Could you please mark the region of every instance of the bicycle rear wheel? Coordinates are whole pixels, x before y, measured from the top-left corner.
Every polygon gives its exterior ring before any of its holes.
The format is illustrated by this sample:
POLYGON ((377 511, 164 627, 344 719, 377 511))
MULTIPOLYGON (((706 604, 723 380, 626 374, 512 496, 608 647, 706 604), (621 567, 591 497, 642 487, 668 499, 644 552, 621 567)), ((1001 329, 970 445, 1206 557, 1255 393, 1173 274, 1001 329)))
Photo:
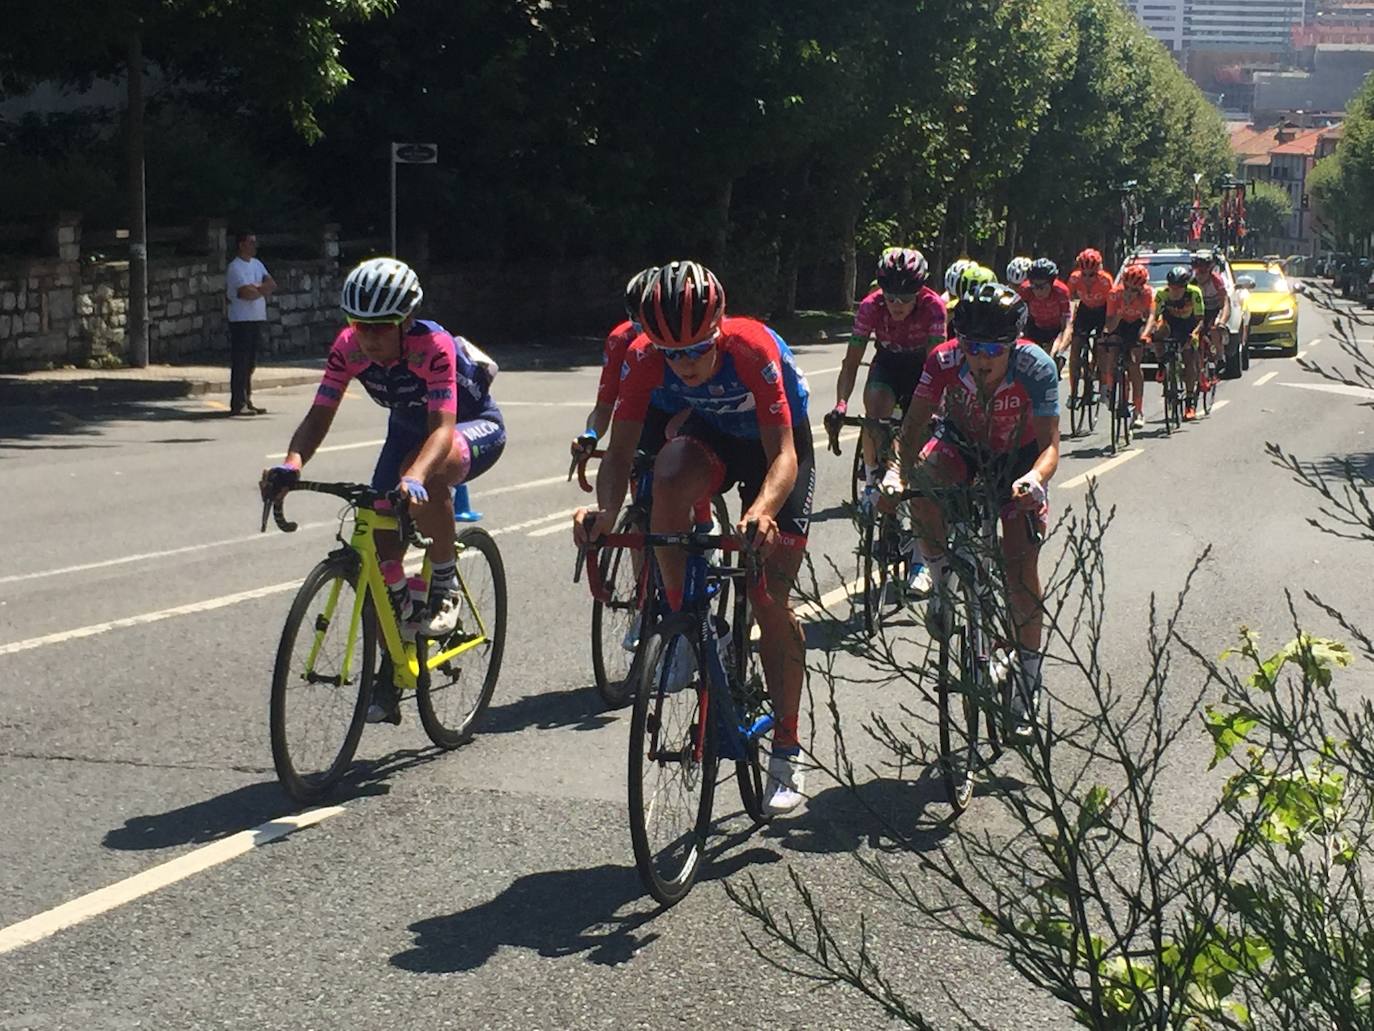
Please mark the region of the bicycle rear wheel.
POLYGON ((490 703, 501 669, 507 622, 507 589, 503 561, 497 544, 486 530, 470 525, 459 532, 456 540, 459 587, 463 605, 460 621, 453 633, 442 639, 421 638, 416 642, 420 673, 417 679, 417 708, 426 733, 437 747, 454 749, 470 738, 475 724, 490 703))
MULTIPOLYGON (((602 581, 610 591, 609 601, 593 601, 591 635, 593 673, 596 690, 607 706, 617 708, 627 705, 633 693, 634 662, 639 651, 643 615, 640 594, 640 578, 636 573, 635 553, 631 549, 605 548, 598 556, 602 581)), ((620 521, 617 533, 632 533, 637 527, 634 517, 628 513, 620 521)))
POLYGON ((866 474, 863 456, 862 435, 861 433, 859 439, 855 441, 855 448, 852 463, 850 482, 851 486, 851 504, 857 509, 859 504, 860 490, 860 482, 866 482, 866 474))
POLYGON ((629 819, 635 863, 645 889, 664 907, 677 903, 690 892, 701 864, 710 823, 718 763, 714 730, 702 674, 695 619, 687 614, 678 614, 660 623, 644 642, 630 727, 628 775, 629 819))
MULTIPOLYGON (((761 661, 751 639, 754 624, 740 625, 738 620, 731 630, 731 669, 733 700, 743 729, 751 727, 771 712, 763 677, 761 661)), ((746 738, 746 757, 736 761, 736 778, 742 805, 747 815, 757 824, 766 823, 772 816, 763 808, 766 771, 772 733, 771 729, 765 733, 746 738)))
POLYGON ((965 812, 972 798, 974 773, 979 763, 979 740, 980 710, 986 690, 984 672, 973 647, 973 620, 977 615, 977 604, 971 588, 951 576, 951 587, 944 600, 953 607, 948 623, 950 633, 941 637, 938 643, 938 709, 941 770, 949 803, 956 813, 965 812))
POLYGON ((270 698, 270 734, 274 765, 281 784, 291 798, 306 805, 320 800, 345 774, 356 752, 370 701, 376 649, 376 628, 370 600, 364 603, 359 626, 352 622, 356 606, 357 576, 355 562, 332 557, 318 564, 306 577, 288 613, 276 655, 270 698))
POLYGON ((878 538, 876 513, 861 513, 860 560, 862 575, 864 632, 870 637, 876 632, 879 622, 878 605, 882 587, 878 581, 881 576, 881 565, 874 553, 878 538))
POLYGON ((1217 377, 1218 373, 1214 362, 1208 360, 1204 366, 1208 383, 1208 389, 1199 391, 1201 406, 1204 414, 1210 414, 1217 391, 1218 382, 1217 377))

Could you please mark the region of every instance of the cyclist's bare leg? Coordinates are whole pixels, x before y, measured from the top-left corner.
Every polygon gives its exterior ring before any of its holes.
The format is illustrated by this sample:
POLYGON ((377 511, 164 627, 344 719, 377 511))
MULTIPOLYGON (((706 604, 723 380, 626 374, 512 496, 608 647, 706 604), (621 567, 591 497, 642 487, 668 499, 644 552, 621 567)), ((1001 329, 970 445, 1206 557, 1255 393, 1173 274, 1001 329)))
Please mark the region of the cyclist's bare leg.
POLYGON ((805 551, 803 546, 778 546, 766 561, 767 599, 755 598, 754 614, 759 627, 759 654, 769 695, 779 724, 774 733, 773 746, 786 749, 800 743, 795 739, 805 668, 805 640, 801 624, 792 608, 791 596, 805 551))
POLYGON ((1080 352, 1086 344, 1086 335, 1075 333, 1072 338, 1069 350, 1070 398, 1076 398, 1078 394, 1078 383, 1080 372, 1079 366, 1080 362, 1080 352))
MULTIPOLYGON (((947 529, 942 510, 937 502, 921 495, 912 498, 909 502, 913 525, 919 540, 923 557, 928 562, 943 558, 947 549, 947 529)), ((916 462, 912 477, 918 482, 946 485, 962 481, 964 470, 951 468, 938 452, 916 462)))
POLYGON ((1129 363, 1129 369, 1132 403, 1135 412, 1139 413, 1143 411, 1144 379, 1142 363, 1144 348, 1141 344, 1131 347, 1129 363))
POLYGON ((1184 359, 1184 370, 1185 392, 1189 398, 1195 397, 1198 391, 1200 360, 1200 347, 1195 339, 1185 346, 1183 353, 1184 359))
MULTIPOLYGON (((666 443, 659 453, 654 465, 654 495, 650 520, 652 533, 685 533, 692 528, 694 507, 701 498, 712 496, 719 484, 718 459, 706 448, 694 440, 680 437, 666 443)), ((684 589, 686 556, 682 549, 670 547, 655 549, 666 595, 674 607, 680 605, 684 589)))
MULTIPOLYGON (((891 417, 895 408, 895 398, 891 390, 885 386, 875 384, 865 388, 863 399, 866 418, 877 419, 885 419, 891 417)), ((872 469, 877 467, 883 431, 876 427, 865 425, 862 429, 862 439, 863 456, 866 469, 872 469)))
POLYGON ((1094 350, 1101 388, 1101 397, 1110 398, 1110 392, 1114 384, 1114 363, 1110 354, 1111 348, 1104 344, 1098 343, 1094 350))
POLYGON ((1006 565, 1009 603, 1014 621, 1019 646, 1026 651, 1040 652, 1043 639, 1043 593, 1038 567, 1040 547, 1030 537, 1026 519, 1019 513, 1012 518, 1002 520, 1001 546, 1006 565))

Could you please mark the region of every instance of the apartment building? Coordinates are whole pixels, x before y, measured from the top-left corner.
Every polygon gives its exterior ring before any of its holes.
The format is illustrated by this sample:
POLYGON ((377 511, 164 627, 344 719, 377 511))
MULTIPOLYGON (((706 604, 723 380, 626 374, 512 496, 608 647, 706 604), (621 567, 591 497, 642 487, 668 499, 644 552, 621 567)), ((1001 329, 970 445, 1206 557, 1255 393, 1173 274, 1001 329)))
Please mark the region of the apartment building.
POLYGON ((1176 54, 1195 49, 1270 52, 1286 52, 1291 48, 1293 29, 1316 18, 1316 0, 1122 0, 1150 32, 1176 54))

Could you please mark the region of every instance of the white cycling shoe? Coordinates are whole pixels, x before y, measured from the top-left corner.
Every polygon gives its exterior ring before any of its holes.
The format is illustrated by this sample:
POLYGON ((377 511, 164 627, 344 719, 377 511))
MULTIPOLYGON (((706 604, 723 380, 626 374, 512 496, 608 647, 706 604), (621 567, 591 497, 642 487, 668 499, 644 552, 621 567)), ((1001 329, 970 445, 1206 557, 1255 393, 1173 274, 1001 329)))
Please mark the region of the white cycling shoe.
POLYGON ((429 618, 421 624, 421 632, 425 637, 441 638, 453 633, 459 625, 462 605, 461 595, 456 590, 431 601, 429 618))
POLYGON ((800 756, 771 754, 769 759, 767 779, 765 785, 764 811, 776 815, 792 811, 804 801, 804 775, 800 767, 800 756))

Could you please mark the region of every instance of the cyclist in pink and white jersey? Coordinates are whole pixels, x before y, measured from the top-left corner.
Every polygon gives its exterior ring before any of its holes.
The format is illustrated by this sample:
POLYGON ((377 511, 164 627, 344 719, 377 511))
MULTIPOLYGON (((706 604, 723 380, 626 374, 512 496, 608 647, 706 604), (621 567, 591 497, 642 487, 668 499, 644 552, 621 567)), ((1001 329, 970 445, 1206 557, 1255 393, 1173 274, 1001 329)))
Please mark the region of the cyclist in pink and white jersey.
MULTIPOLYGON (((977 474, 1001 506, 1001 545, 1018 645, 1020 688, 1012 699, 1017 734, 1029 734, 1041 691, 1043 591, 1038 570, 1039 540, 1048 525, 1047 485, 1057 469, 1060 441, 1058 379, 1055 363, 1041 347, 1022 337, 1028 313, 1026 303, 1014 288, 987 283, 961 296, 955 315, 956 338, 932 350, 903 424, 899 458, 889 466, 883 482, 884 494, 904 489, 903 459, 918 455, 912 464, 926 480, 941 484, 967 483, 977 474), (943 411, 934 433, 929 430, 932 415, 943 411), (1028 513, 1038 531, 1032 535, 1028 513)), ((945 519, 937 502, 919 496, 911 501, 912 516, 932 579, 932 593, 926 609, 926 624, 933 636, 945 632, 949 565, 945 519)))
MULTIPOLYGON (((865 419, 889 418, 897 406, 906 407, 919 380, 928 348, 945 340, 946 308, 939 294, 928 286, 928 263, 920 251, 910 248, 887 248, 879 258, 876 274, 878 288, 863 299, 856 312, 851 339, 836 384, 837 402, 825 421, 831 425, 843 418, 870 338, 875 338, 877 347, 863 394, 865 419)), ((865 425, 861 442, 867 481, 866 498, 870 501, 879 476, 878 459, 879 436, 865 425)))
MULTIPOLYGON (((408 501, 416 526, 434 541, 429 550, 432 572, 427 612, 409 614, 427 636, 444 636, 456 629, 460 610, 454 542, 452 488, 484 473, 498 461, 505 447, 504 419, 488 392, 497 366, 473 344, 415 316, 423 294, 415 272, 394 258, 375 258, 350 271, 341 292, 341 306, 350 324, 335 337, 314 403, 293 434, 283 462, 262 474, 263 497, 272 497, 291 485, 324 440, 350 381, 356 379, 373 400, 389 410, 388 432, 370 483, 376 491, 398 490, 408 501)), ((402 546, 394 533, 378 534, 377 545, 388 589, 402 612, 408 610, 402 546)))

